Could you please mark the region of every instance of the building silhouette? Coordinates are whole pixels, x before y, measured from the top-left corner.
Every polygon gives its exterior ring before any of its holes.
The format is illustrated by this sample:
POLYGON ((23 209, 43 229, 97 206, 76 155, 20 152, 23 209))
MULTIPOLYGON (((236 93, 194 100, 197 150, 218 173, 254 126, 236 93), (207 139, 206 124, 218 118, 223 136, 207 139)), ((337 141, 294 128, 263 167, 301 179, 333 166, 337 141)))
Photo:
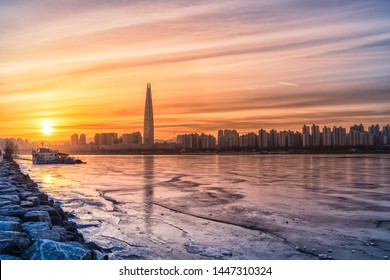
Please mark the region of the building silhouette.
POLYGON ((79 145, 86 145, 86 135, 85 134, 81 134, 79 138, 79 145))
POLYGON ((78 134, 74 134, 72 135, 70 141, 71 139, 70 144, 73 146, 75 146, 79 144, 79 139, 78 134))
POLYGON ((99 133, 94 135, 94 144, 99 145, 112 145, 118 143, 118 134, 116 133, 99 133))
POLYGON ((198 133, 193 133, 189 134, 177 135, 177 143, 178 147, 185 149, 196 150, 215 149, 216 147, 216 138, 212 135, 207 135, 203 133, 199 135, 198 133))
POLYGON ((232 130, 227 129, 223 130, 219 130, 218 133, 218 146, 223 149, 228 149, 236 147, 240 146, 239 145, 239 134, 236 130, 232 130))
POLYGON ((147 86, 144 117, 144 129, 143 142, 144 146, 148 148, 152 148, 154 143, 154 126, 153 111, 152 98, 151 89, 151 85, 152 84, 148 83, 147 86))
POLYGON ((140 132, 134 132, 130 134, 123 134, 122 139, 122 143, 129 144, 141 144, 142 142, 142 136, 140 132))

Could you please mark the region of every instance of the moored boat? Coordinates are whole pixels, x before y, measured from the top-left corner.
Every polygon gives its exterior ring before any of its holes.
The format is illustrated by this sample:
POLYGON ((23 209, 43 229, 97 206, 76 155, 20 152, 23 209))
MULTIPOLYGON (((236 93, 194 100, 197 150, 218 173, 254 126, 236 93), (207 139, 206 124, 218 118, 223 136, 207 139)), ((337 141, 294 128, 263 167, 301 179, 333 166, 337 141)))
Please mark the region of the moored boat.
POLYGON ((32 160, 34 164, 76 164, 85 163, 80 160, 69 156, 69 154, 61 153, 60 153, 56 150, 49 149, 49 148, 42 147, 35 150, 33 148, 32 153, 32 160))

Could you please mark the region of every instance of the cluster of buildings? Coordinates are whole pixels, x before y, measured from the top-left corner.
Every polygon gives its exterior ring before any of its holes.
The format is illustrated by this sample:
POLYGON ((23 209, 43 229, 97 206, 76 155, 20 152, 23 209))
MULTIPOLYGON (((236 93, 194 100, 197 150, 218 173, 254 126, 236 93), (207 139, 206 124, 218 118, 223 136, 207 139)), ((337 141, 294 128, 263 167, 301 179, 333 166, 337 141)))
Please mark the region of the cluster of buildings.
POLYGON ((252 132, 240 135, 236 130, 218 130, 218 149, 225 149, 247 148, 260 149, 287 148, 332 147, 350 147, 379 146, 390 145, 390 129, 389 125, 384 126, 381 131, 379 125, 373 125, 369 127, 367 132, 362 124, 351 126, 348 132, 346 128, 340 127, 334 127, 332 128, 325 126, 321 129, 318 125, 313 124, 312 126, 303 125, 302 132, 293 131, 289 130, 279 131, 273 129, 268 132, 263 129, 259 130, 257 134, 252 132))
POLYGON ((73 134, 70 138, 70 142, 66 142, 64 145, 66 151, 84 151, 107 150, 118 150, 135 149, 139 149, 143 148, 142 141, 142 136, 140 132, 134 132, 132 133, 124 134, 120 136, 116 133, 99 133, 95 134, 92 142, 87 143, 85 134, 77 135, 79 134, 73 134))
POLYGON ((70 146, 70 150, 82 151, 105 150, 149 149, 151 148, 165 150, 178 150, 182 149, 187 150, 239 150, 248 149, 253 150, 293 148, 310 148, 333 147, 369 147, 390 145, 390 125, 385 125, 382 129, 377 125, 371 125, 366 131, 362 124, 351 126, 348 132, 346 128, 340 127, 331 127, 324 126, 321 130, 319 126, 313 124, 312 126, 303 125, 301 132, 288 130, 278 131, 274 129, 267 131, 263 129, 259 130, 257 134, 253 132, 240 134, 235 130, 231 130, 227 129, 218 131, 217 139, 214 135, 202 133, 180 134, 172 142, 166 143, 157 143, 145 145, 140 132, 134 132, 130 134, 124 134, 120 137, 115 133, 104 133, 96 134, 93 141, 86 145, 84 133, 80 137, 76 134, 71 136, 70 146))
POLYGON ((188 134, 178 135, 176 139, 176 147, 179 148, 185 149, 204 150, 209 150, 216 149, 217 147, 216 138, 212 135, 207 135, 203 133, 200 134, 196 133, 191 133, 193 134, 188 134))
MULTIPOLYGON (((256 133, 252 132, 248 133, 240 134, 235 130, 231 130, 227 129, 218 131, 217 138, 213 135, 201 133, 202 134, 194 133, 177 135, 176 139, 162 143, 155 143, 154 134, 154 123, 152 99, 151 84, 147 83, 146 96, 144 115, 144 124, 143 135, 139 132, 133 132, 120 136, 116 133, 101 133, 95 134, 93 141, 87 142, 87 138, 85 134, 78 135, 74 133, 70 138, 70 142, 66 142, 64 145, 50 146, 66 152, 100 151, 107 150, 146 150, 144 149, 164 150, 249 150, 296 148, 344 147, 364 147, 383 146, 390 145, 390 129, 389 125, 383 126, 381 130, 379 125, 372 125, 366 130, 362 124, 351 126, 348 132, 346 128, 333 126, 333 128, 325 126, 321 129, 315 123, 311 126, 304 125, 301 132, 288 130, 280 131, 273 129, 269 131, 262 129, 256 133)), ((37 143, 31 143, 27 140, 17 139, 13 139, 17 144, 20 150, 25 150, 37 147, 37 143)))

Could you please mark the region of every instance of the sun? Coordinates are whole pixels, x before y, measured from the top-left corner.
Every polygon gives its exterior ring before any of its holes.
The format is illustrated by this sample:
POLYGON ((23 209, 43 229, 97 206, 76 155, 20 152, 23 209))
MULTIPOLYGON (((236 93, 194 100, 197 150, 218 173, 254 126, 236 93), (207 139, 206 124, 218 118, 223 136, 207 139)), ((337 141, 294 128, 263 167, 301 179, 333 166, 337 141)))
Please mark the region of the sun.
POLYGON ((48 136, 52 134, 54 130, 53 129, 52 122, 50 121, 47 121, 43 122, 41 131, 46 135, 48 136))

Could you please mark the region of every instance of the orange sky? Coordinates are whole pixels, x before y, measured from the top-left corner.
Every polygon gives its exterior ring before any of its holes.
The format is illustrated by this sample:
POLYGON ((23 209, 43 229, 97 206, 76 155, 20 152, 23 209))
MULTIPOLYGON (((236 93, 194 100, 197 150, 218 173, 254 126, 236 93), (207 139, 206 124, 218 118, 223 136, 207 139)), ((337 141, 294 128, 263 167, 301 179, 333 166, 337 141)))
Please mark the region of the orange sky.
POLYGON ((247 1, 230 0, 223 1, 165 1, 25 1, 17 0, 0 2, 0 137, 20 137, 32 140, 68 140, 72 133, 85 133, 89 139, 97 132, 116 132, 120 134, 142 130, 146 83, 150 82, 152 86, 156 139, 169 139, 176 133, 204 132, 215 134, 219 128, 236 129, 241 132, 275 128, 300 130, 302 124, 337 125, 349 126, 356 123, 385 125, 390 122, 390 27, 388 23, 389 1, 341 1, 314 5, 305 0, 247 1), (44 123, 51 123, 54 133, 45 137, 41 131, 44 123))

